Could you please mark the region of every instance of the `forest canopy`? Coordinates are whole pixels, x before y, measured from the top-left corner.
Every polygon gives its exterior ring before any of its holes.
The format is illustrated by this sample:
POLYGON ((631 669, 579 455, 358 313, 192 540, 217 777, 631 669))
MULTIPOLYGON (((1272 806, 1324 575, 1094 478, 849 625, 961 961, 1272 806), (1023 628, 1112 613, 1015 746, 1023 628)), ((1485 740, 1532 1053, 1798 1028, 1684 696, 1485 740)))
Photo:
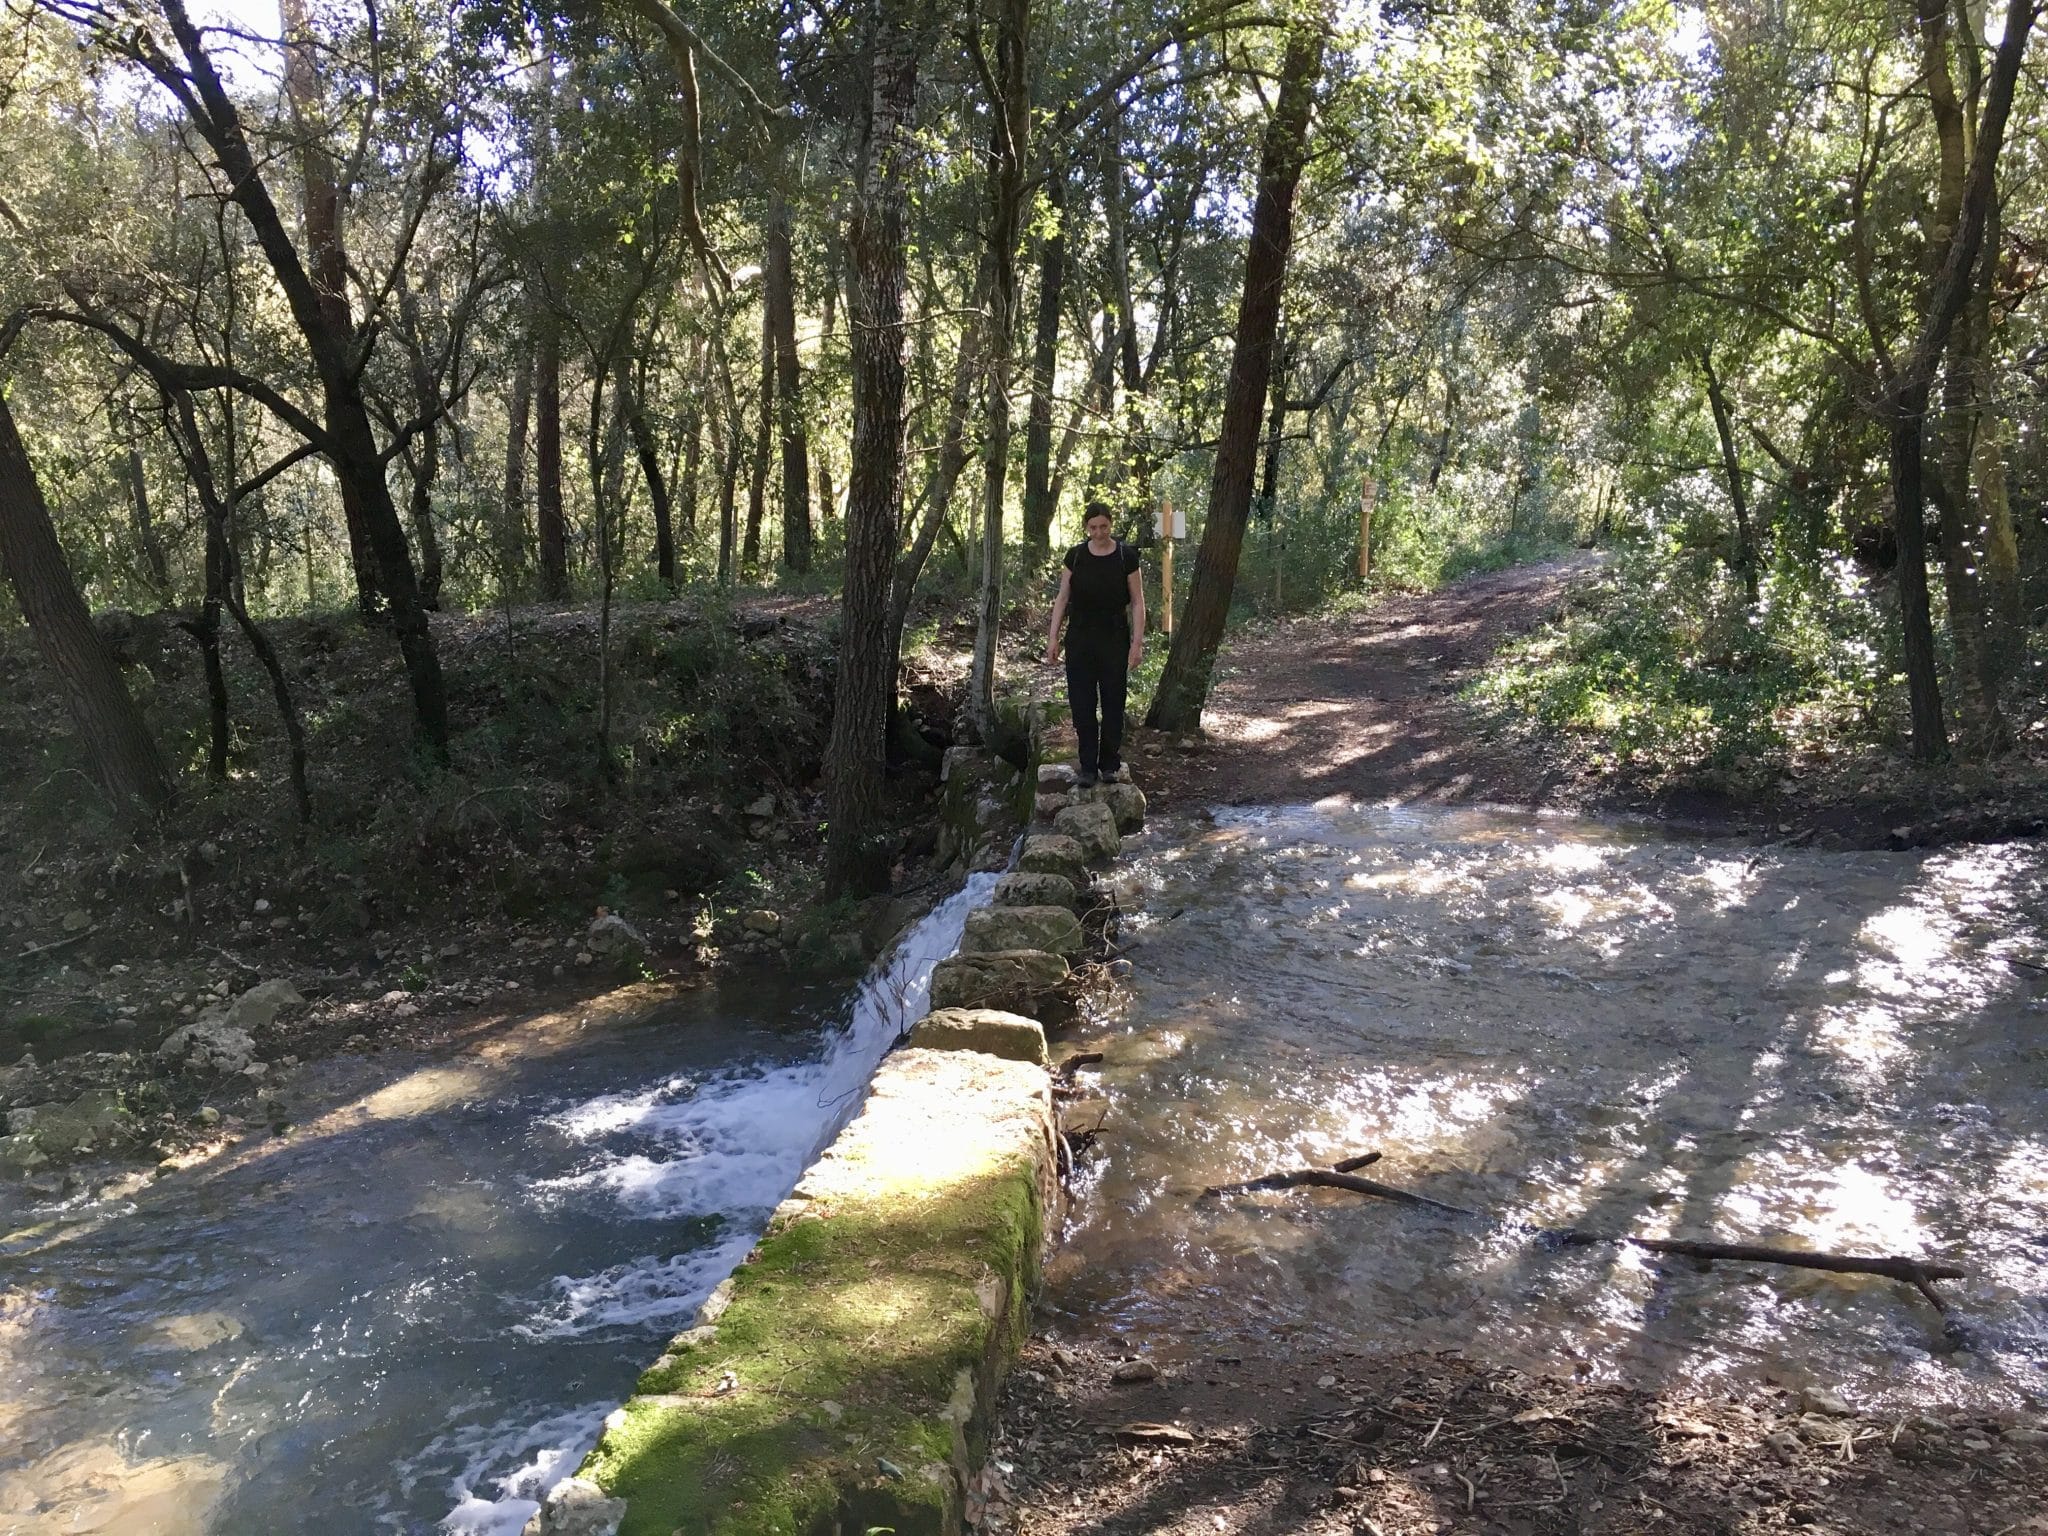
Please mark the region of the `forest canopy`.
POLYGON ((1155 725, 1193 727, 1232 614, 1304 611, 1576 544, 1613 547, 1602 604, 1535 644, 1489 685, 1501 704, 1667 759, 1737 762, 1816 734, 1896 741, 1925 762, 2005 753, 2037 721, 2048 545, 2041 280, 2048 232, 2038 0, 1791 0, 1770 4, 1038 0, 573 4, 7 0, 0 12, 0 536, 13 608, 29 623, 108 797, 148 813, 230 762, 221 647, 246 644, 281 715, 297 814, 311 817, 306 735, 268 630, 289 617, 343 611, 391 636, 423 764, 463 768, 461 734, 482 702, 450 695, 431 615, 596 604, 594 755, 615 773, 613 608, 705 588, 833 594, 839 612, 826 819, 835 879, 867 884, 905 637, 919 593, 945 592, 976 629, 966 722, 990 736, 1007 678, 998 632, 1099 498, 1133 541, 1152 543, 1162 502, 1186 513, 1182 624, 1151 704, 1155 725), (88 611, 170 612, 208 658, 210 724, 189 762, 139 715, 88 611))

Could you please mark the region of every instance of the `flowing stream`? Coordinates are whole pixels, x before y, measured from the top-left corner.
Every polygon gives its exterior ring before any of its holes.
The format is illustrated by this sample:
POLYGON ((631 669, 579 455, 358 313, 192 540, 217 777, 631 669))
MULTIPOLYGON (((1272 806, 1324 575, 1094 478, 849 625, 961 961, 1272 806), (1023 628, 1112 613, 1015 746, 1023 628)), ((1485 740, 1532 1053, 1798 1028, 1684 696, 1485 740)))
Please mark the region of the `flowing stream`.
POLYGON ((994 877, 977 876, 915 928, 848 1002, 794 982, 696 994, 638 1025, 535 1040, 491 1058, 345 1058, 305 1071, 292 1090, 310 1108, 300 1129, 113 1201, 84 1200, 30 1214, 40 1226, 0 1247, 0 1535, 249 1536, 344 1532, 514 1536, 552 1483, 573 1469, 640 1370, 751 1245, 772 1209, 855 1109, 876 1063, 923 1006, 931 967, 956 947, 967 910, 986 900, 994 877))
POLYGON ((1123 874, 1133 986, 1102 1029, 1108 1116, 1051 1290, 1059 1330, 1188 1360, 1270 1350, 1443 1349, 1595 1377, 1691 1387, 1728 1377, 1826 1385, 1863 1404, 2048 1402, 2048 845, 2027 843, 1896 854, 1767 849, 1666 840, 1640 828, 1494 812, 1320 807, 1234 811, 1151 835, 1123 874), (1970 1278, 1946 1284, 1951 1326, 1909 1287, 1886 1280, 1744 1264, 1695 1265, 1610 1246, 1557 1251, 1528 1228, 1561 1225, 1955 1259, 1970 1278), (1195 1201, 1201 1187, 1371 1149, 1385 1153, 1371 1176, 1501 1217, 1475 1223, 1330 1190, 1195 1201))

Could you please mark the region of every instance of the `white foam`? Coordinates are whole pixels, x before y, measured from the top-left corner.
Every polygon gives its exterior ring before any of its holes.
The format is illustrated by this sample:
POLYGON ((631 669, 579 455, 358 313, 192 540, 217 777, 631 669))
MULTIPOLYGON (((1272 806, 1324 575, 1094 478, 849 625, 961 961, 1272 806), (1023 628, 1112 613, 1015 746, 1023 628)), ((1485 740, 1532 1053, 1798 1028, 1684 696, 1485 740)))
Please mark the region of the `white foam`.
MULTIPOLYGON (((549 1118, 558 1132, 596 1148, 593 1163, 575 1173, 530 1185, 534 1198, 562 1202, 596 1194, 612 1200, 622 1216, 643 1219, 724 1216, 728 1233, 713 1245, 677 1255, 648 1255, 584 1277, 560 1276, 515 1332, 539 1344, 611 1329, 669 1326, 690 1312, 744 1256, 775 1206, 853 1114, 876 1065, 903 1033, 927 1011, 931 969, 957 948, 968 912, 987 902, 997 876, 981 873, 924 918, 856 990, 847 1022, 817 1060, 777 1069, 724 1072, 697 1082, 670 1076, 638 1092, 597 1097, 549 1118)), ((535 1424, 463 1425, 439 1437, 406 1467, 461 1459, 448 1484, 457 1504, 440 1524, 447 1536, 517 1536, 552 1486, 573 1471, 598 1438, 609 1403, 567 1409, 535 1424)), ((423 1474, 400 1470, 408 1488, 423 1474)))
POLYGON ((574 1173, 532 1183, 531 1192, 542 1201, 570 1200, 595 1194, 611 1197, 626 1216, 663 1220, 724 1214, 767 1214, 849 1117, 877 1063, 904 1030, 927 1010, 931 968, 957 947, 967 912, 986 901, 996 877, 976 874, 963 890, 931 912, 866 980, 855 995, 847 1023, 817 1060, 774 1069, 727 1071, 695 1083, 670 1077, 634 1093, 605 1095, 549 1117, 552 1127, 574 1139, 602 1145, 590 1164, 574 1173))
POLYGON ((458 1464, 446 1484, 456 1504, 438 1526, 449 1536, 518 1536, 550 1487, 571 1473, 595 1444, 612 1404, 598 1401, 566 1409, 536 1422, 502 1419, 486 1425, 461 1425, 438 1437, 400 1469, 402 1486, 408 1489, 431 1469, 437 1473, 451 1461, 458 1464))
POLYGON ((645 1256, 585 1277, 558 1276, 553 1283, 554 1295, 512 1331, 531 1339, 576 1337, 609 1329, 667 1323, 691 1313, 718 1282, 740 1262, 755 1239, 751 1228, 711 1247, 667 1257, 645 1256))

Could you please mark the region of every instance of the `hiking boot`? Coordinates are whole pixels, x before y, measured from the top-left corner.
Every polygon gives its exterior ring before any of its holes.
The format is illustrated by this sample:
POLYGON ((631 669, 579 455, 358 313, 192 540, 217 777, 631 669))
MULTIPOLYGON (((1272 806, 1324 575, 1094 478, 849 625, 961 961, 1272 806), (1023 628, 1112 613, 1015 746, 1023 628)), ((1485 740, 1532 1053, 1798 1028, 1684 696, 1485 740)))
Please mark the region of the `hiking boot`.
POLYGON ((1095 787, 1098 782, 1098 774, 1092 769, 1083 769, 1078 772, 1076 782, 1079 787, 1084 789, 1095 787))

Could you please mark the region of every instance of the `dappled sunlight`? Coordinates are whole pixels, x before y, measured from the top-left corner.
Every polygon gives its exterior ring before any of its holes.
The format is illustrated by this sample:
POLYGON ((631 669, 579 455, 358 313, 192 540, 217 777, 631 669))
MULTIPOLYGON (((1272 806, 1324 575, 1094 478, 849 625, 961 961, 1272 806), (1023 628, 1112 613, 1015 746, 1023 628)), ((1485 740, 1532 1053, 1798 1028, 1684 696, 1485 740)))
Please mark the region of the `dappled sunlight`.
POLYGON ((1912 1052, 1895 1012, 1882 1004, 1873 1003, 1847 1008, 1823 1009, 1816 1018, 1813 1029, 1813 1041, 1834 1054, 1844 1075, 1873 1086, 1911 1060, 1912 1052))
POLYGON ((492 1076, 482 1068, 466 1064, 422 1068, 368 1094, 335 1112, 337 1121, 355 1113, 378 1119, 398 1119, 430 1114, 465 1101, 488 1089, 492 1076))
POLYGON ((1772 1150, 1748 1160, 1741 1168, 1741 1177, 1719 1204, 1729 1226, 1756 1233, 1797 1237, 1816 1249, 1908 1254, 1927 1251, 1936 1236, 1894 1184, 1856 1162, 1825 1162, 1810 1153, 1772 1150))
POLYGON ((1133 869, 1174 920, 1138 923, 1132 1000, 1106 1027, 1103 1079, 1117 1109, 1085 1178, 1073 1259, 1062 1264, 1054 1305, 1076 1326, 1115 1329, 1167 1354, 1201 1348, 1192 1306, 1224 1336, 1252 1337, 1286 1318, 1358 1347, 1465 1347, 1544 1364, 1563 1351, 1601 1378, 1670 1373, 1692 1382, 1745 1378, 1765 1359, 1869 1401, 2003 1400, 2048 1388, 2048 1325, 2025 1298, 2048 1282, 2035 1231, 2048 1198, 2048 1153, 2013 1137, 2048 1093, 2026 979, 2001 956, 2040 943, 2042 848, 1933 856, 1711 851, 1598 824, 1479 811, 1329 806, 1218 812, 1207 835, 1133 869), (1976 1348, 1955 1356, 1924 1298, 1889 1280, 1727 1263, 1711 1268, 1606 1244, 1553 1250, 1538 1227, 1948 1259, 1971 1273, 1945 1287, 1976 1348), (1481 1223, 1328 1190, 1191 1201, 1201 1188, 1370 1150, 1384 1154, 1367 1176, 1491 1216, 1481 1223))

